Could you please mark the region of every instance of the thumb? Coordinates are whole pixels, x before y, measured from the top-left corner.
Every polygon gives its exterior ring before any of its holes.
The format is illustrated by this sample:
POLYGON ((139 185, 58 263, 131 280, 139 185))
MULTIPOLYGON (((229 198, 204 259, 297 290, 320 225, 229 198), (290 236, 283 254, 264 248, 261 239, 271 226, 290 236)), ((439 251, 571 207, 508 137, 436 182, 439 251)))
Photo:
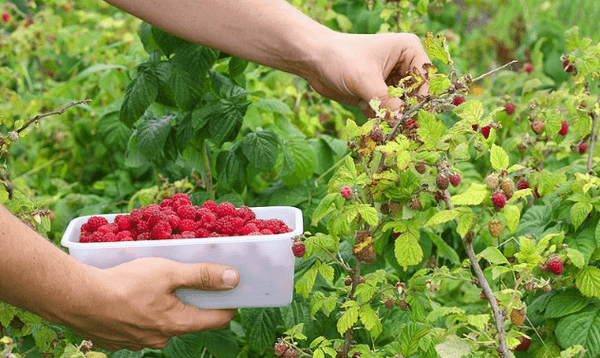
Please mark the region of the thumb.
POLYGON ((228 290, 236 287, 239 283, 240 278, 237 269, 223 265, 211 263, 205 263, 189 264, 174 262, 172 263, 176 265, 174 273, 169 278, 171 279, 170 286, 171 289, 184 288, 192 288, 207 291, 213 291, 228 290))

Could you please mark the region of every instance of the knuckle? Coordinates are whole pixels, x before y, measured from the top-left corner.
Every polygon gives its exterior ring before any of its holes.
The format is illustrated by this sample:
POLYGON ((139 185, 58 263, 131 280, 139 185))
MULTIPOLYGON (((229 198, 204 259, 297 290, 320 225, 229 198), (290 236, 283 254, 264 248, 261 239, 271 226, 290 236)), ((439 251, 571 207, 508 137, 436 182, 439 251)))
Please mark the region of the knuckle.
POLYGON ((213 281, 215 281, 214 280, 208 267, 208 266, 204 265, 202 266, 201 266, 197 274, 197 281, 198 287, 202 289, 213 288, 215 285, 213 281))

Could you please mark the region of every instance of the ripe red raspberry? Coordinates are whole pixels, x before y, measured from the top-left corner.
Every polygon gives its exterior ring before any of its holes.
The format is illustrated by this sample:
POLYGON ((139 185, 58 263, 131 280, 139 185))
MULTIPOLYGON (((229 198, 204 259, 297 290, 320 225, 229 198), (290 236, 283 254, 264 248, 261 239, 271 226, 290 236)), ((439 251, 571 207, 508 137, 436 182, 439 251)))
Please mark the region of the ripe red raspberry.
POLYGON ((216 213, 218 217, 222 217, 234 215, 236 211, 236 207, 233 204, 229 202, 224 202, 220 204, 219 204, 215 212, 216 213))
POLYGON ((194 220, 186 219, 182 219, 179 224, 179 228, 180 232, 189 231, 195 231, 197 228, 197 224, 194 220))
POLYGON ((181 239, 183 238, 182 234, 173 234, 172 236, 171 234, 171 239, 173 240, 177 239, 181 239))
POLYGON ((167 197, 163 199, 159 205, 163 208, 167 207, 171 207, 173 201, 174 200, 169 197, 167 197))
POLYGON ((458 106, 463 103, 465 102, 465 98, 463 96, 459 95, 458 95, 453 98, 452 102, 454 106, 458 106))
POLYGON ((278 219, 269 219, 263 221, 261 226, 260 227, 261 230, 266 229, 270 230, 273 234, 277 234, 289 232, 291 231, 287 225, 282 221, 278 219))
POLYGON ((484 126, 483 128, 482 126, 481 132, 485 139, 488 139, 490 134, 491 126, 484 126))
POLYGON ((168 221, 158 221, 160 222, 156 223, 152 229, 151 234, 151 239, 158 240, 170 239, 172 230, 170 225, 168 221))
POLYGON ((119 230, 117 226, 112 224, 106 224, 99 227, 97 231, 103 234, 112 233, 116 235, 117 234, 119 230))
POLYGON ((305 243, 299 240, 294 240, 293 244, 292 245, 292 249, 294 256, 299 257, 303 257, 305 253, 305 243))
POLYGON ((138 209, 133 209, 130 214, 130 221, 135 225, 137 225, 141 220, 142 222, 142 211, 138 209))
POLYGON ((131 232, 132 231, 120 231, 116 236, 117 240, 115 241, 133 241, 133 236, 131 232))
POLYGON ((196 238, 196 235, 194 231, 184 231, 180 233, 181 237, 182 238, 196 238))
POLYGON ((102 242, 117 242, 117 235, 113 233, 105 233, 102 238, 102 242))
POLYGON ((173 211, 171 207, 164 207, 163 209, 162 207, 162 212, 168 217, 173 215, 177 215, 175 211, 173 211))
POLYGON ((97 216, 93 216, 88 219, 87 224, 88 231, 92 232, 97 230, 100 227, 108 223, 107 219, 103 217, 97 216))
POLYGON ((276 234, 271 231, 272 230, 266 229, 261 229, 259 232, 260 235, 271 235, 276 234))
POLYGON ((177 199, 173 199, 171 206, 172 210, 176 210, 175 211, 180 207, 183 206, 192 205, 190 201, 183 198, 179 198, 177 199))
POLYGON ((514 114, 516 107, 513 103, 509 101, 504 105, 505 111, 508 115, 510 115, 514 114))
POLYGON ((180 219, 185 220, 183 219, 195 220, 196 216, 196 211, 192 205, 181 205, 177 210, 177 215, 180 219))
POLYGON ((347 199, 351 197, 353 191, 351 187, 347 185, 343 186, 342 186, 340 190, 340 193, 344 199, 347 199))
POLYGON ((10 18, 10 15, 7 13, 3 13, 2 15, 2 19, 4 22, 8 22, 10 18))
POLYGON ((274 345, 274 352, 276 356, 282 357, 284 353, 288 350, 288 345, 282 342, 279 342, 274 345))
POLYGON ((136 231, 139 233, 145 233, 150 232, 151 229, 147 222, 143 221, 141 221, 137 224, 136 231))
POLYGON ((231 236, 236 234, 241 229, 244 224, 243 220, 241 218, 233 216, 223 216, 216 220, 214 228, 214 231, 218 233, 224 234, 227 236, 231 236))
POLYGON ((562 274, 564 267, 563 268, 563 263, 561 259, 557 257, 556 257, 549 259, 546 263, 546 267, 552 272, 556 275, 558 275, 562 274))
POLYGON ((199 226, 206 229, 211 230, 213 229, 217 220, 217 216, 213 212, 207 211, 205 213, 201 215, 199 222, 199 226))
POLYGON ((117 225, 119 231, 123 231, 130 230, 133 226, 130 219, 129 215, 117 215, 114 220, 114 221, 117 225))
POLYGON ((248 235, 252 233, 258 232, 260 231, 258 227, 254 224, 247 224, 241 228, 239 232, 239 234, 243 236, 248 235))
POLYGON ((492 201, 496 209, 501 209, 505 206, 507 199, 506 195, 502 193, 496 193, 492 195, 492 201))
POLYGON ((211 200, 208 200, 203 203, 202 208, 206 209, 212 212, 216 212, 218 206, 215 202, 211 200))
POLYGON ((526 180, 519 180, 516 185, 518 190, 523 190, 529 188, 529 182, 526 180))
POLYGON ((135 241, 142 241, 151 240, 151 234, 148 232, 144 232, 139 234, 138 234, 136 238, 135 237, 135 241))
POLYGON ((209 230, 202 228, 198 228, 195 232, 195 237, 198 238, 205 238, 209 237, 211 233, 209 230))
POLYGON ((531 343, 531 339, 526 337, 518 337, 518 338, 520 342, 514 349, 514 351, 527 351, 531 343))
POLYGON ((568 131, 568 123, 567 121, 563 121, 561 124, 561 128, 559 132, 560 135, 565 136, 567 135, 568 131))
POLYGON ((174 215, 169 215, 168 218, 169 223, 172 229, 173 230, 178 229, 180 224, 181 220, 178 216, 174 215))
POLYGON ((586 152, 587 148, 587 142, 583 142, 585 143, 581 143, 578 147, 578 150, 580 154, 582 154, 586 152))
POLYGON ((246 221, 255 219, 256 217, 255 213, 248 207, 246 206, 242 206, 236 210, 235 215, 241 218, 246 222, 246 221))
POLYGON ((531 123, 531 128, 533 132, 539 135, 543 133, 545 128, 545 126, 544 122, 540 120, 537 120, 531 123))
POLYGON ((449 177, 449 180, 452 185, 452 186, 456 187, 457 186, 460 184, 462 178, 461 178, 460 174, 456 173, 452 173, 449 177))
POLYGON ((524 65, 524 69, 527 73, 531 73, 533 70, 533 65, 531 63, 527 63, 524 65))
POLYGON ((473 131, 477 131, 479 127, 477 124, 473 124, 472 127, 473 131))
POLYGON ((154 211, 153 213, 148 216, 147 223, 149 228, 153 228, 157 223, 161 221, 165 221, 168 222, 168 216, 162 212, 160 211, 154 211))
POLYGON ((449 185, 449 176, 444 173, 438 173, 435 180, 436 180, 436 184, 439 189, 442 190, 442 191, 447 189, 449 185))
POLYGON ((435 191, 434 194, 434 195, 436 202, 444 201, 446 200, 446 196, 443 192, 439 191, 435 191))
POLYGON ((563 68, 567 73, 571 73, 574 72, 575 68, 570 62, 568 58, 566 59, 564 59, 562 63, 563 68))
POLYGON ((190 199, 188 194, 182 193, 178 193, 174 195, 172 199, 174 200, 172 201, 182 200, 186 202, 191 205, 192 204, 191 199, 190 199))

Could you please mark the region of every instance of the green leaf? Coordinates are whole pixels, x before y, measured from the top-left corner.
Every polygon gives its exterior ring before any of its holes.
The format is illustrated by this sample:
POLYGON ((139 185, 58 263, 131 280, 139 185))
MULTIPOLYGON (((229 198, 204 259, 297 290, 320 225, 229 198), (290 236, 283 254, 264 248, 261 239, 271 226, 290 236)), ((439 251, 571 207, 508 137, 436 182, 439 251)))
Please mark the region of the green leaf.
POLYGON ((579 27, 577 26, 573 26, 573 27, 566 31, 564 36, 565 36, 566 47, 567 51, 572 51, 581 48, 580 43, 579 27))
POLYGON ((134 124, 156 98, 158 94, 158 79, 154 68, 149 66, 143 67, 140 65, 140 71, 136 77, 127 86, 125 97, 122 104, 120 112, 120 120, 131 127, 134 124))
POLYGON ((298 301, 294 300, 291 304, 285 306, 279 307, 280 311, 285 327, 292 327, 296 326, 305 322, 309 320, 309 313, 305 301, 298 301))
POLYGON ((342 197, 340 193, 336 192, 331 194, 326 195, 323 199, 320 200, 316 208, 313 213, 312 218, 311 225, 315 226, 326 216, 337 208, 336 202, 341 202, 342 197))
POLYGON ((204 336, 202 332, 197 332, 199 333, 194 333, 172 338, 171 339, 166 347, 161 350, 167 358, 179 358, 199 356, 201 355, 204 348, 204 336))
POLYGON ((373 207, 368 204, 358 204, 356 207, 361 217, 365 222, 373 227, 377 225, 379 221, 378 214, 377 210, 373 207))
POLYGON ((452 204, 457 206, 464 205, 474 206, 480 204, 487 198, 489 194, 488 190, 485 185, 474 183, 472 183, 468 189, 464 192, 460 194, 452 196, 450 200, 452 204))
POLYGON ((592 299, 585 297, 577 290, 570 288, 560 292, 547 302, 544 317, 547 318, 558 318, 579 312, 581 310, 594 301, 592 299))
POLYGON ((436 352, 438 353, 441 358, 462 358, 469 355, 471 351, 471 345, 467 341, 462 339, 455 335, 449 334, 442 343, 437 344, 435 347, 436 352))
POLYGON ((218 57, 218 51, 209 48, 185 41, 178 45, 174 56, 169 60, 173 65, 186 70, 189 76, 189 80, 193 83, 200 83, 205 78, 206 74, 218 57))
POLYGON ((473 219, 472 213, 464 213, 466 214, 461 214, 461 215, 458 220, 458 224, 456 229, 458 234, 462 237, 463 239, 470 229, 472 225, 473 219))
POLYGON ((56 332, 49 327, 45 326, 41 326, 37 331, 34 331, 34 338, 37 348, 41 352, 51 352, 53 348, 51 344, 57 337, 56 332))
POLYGON ((29 13, 26 0, 9 0, 9 2, 13 3, 17 8, 20 11, 24 14, 28 14, 29 13))
POLYGON ((516 229, 519 223, 521 213, 519 208, 515 205, 506 205, 503 209, 501 214, 505 217, 508 230, 512 232, 516 229))
POLYGON ((151 112, 146 112, 134 134, 137 139, 137 145, 139 150, 146 158, 151 159, 161 152, 172 126, 172 122, 175 120, 175 116, 167 116, 159 118, 154 117, 151 112))
POLYGON ((595 232, 595 228, 590 227, 580 232, 577 236, 573 235, 570 235, 565 238, 565 242, 568 246, 568 247, 576 250, 583 254, 586 265, 589 261, 591 256, 597 247, 596 241, 594 236, 595 232))
POLYGON ((380 318, 376 312, 368 305, 364 305, 360 307, 359 313, 360 319, 364 326, 370 333, 372 337, 376 339, 381 333, 383 329, 380 318))
POLYGON ((576 230, 586 219, 592 210, 594 206, 590 203, 581 202, 577 202, 571 207, 570 214, 570 218, 576 230))
POLYGON ((479 101, 473 100, 469 100, 458 106, 453 109, 453 112, 462 119, 471 121, 476 122, 480 121, 481 117, 482 117, 484 112, 483 107, 483 103, 479 101))
POLYGON ((567 251, 567 256, 570 260, 573 265, 578 268, 582 268, 585 264, 585 258, 583 254, 579 251, 572 248, 568 247, 566 251, 567 251))
POLYGON ((436 245, 437 249, 437 256, 447 259, 457 266, 460 262, 460 258, 454 248, 447 243, 441 238, 435 234, 430 232, 426 232, 430 240, 436 245))
POLYGON ((275 308, 270 307, 268 308, 264 308, 240 309, 240 313, 247 340, 253 347, 255 347, 259 354, 263 355, 267 349, 272 348, 272 344, 276 338, 276 329, 280 322, 279 310, 275 308))
POLYGON ((429 91, 432 95, 436 96, 441 94, 445 91, 450 87, 451 83, 450 79, 445 75, 443 74, 436 74, 432 76, 432 77, 429 81, 430 88, 429 91))
POLYGON ((119 120, 118 112, 113 112, 106 115, 101 118, 98 123, 98 134, 108 148, 115 148, 126 149, 126 145, 133 131, 129 127, 119 120))
POLYGON ((228 63, 228 68, 230 76, 233 78, 237 77, 243 74, 249 63, 248 61, 235 56, 231 56, 228 63))
POLYGON ((578 313, 567 316, 561 319, 556 326, 555 333, 557 340, 562 347, 570 347, 576 345, 582 345, 587 351, 587 357, 597 357, 600 353, 600 307, 597 305, 593 305, 578 313))
POLYGON ((404 270, 407 270, 409 266, 413 266, 419 264, 423 258, 424 255, 421 246, 418 241, 418 238, 413 235, 409 232, 405 232, 400 235, 395 241, 394 247, 394 251, 396 259, 399 265, 403 267, 404 270))
POLYGON ((253 166, 260 170, 271 170, 274 166, 278 156, 278 139, 276 134, 269 130, 263 130, 261 131, 253 132, 246 134, 241 144, 245 156, 253 166))
POLYGON ((438 35, 434 37, 431 32, 427 32, 426 37, 424 42, 424 46, 430 58, 435 58, 441 61, 445 64, 453 65, 453 61, 451 60, 450 55, 448 51, 445 39, 442 35, 438 35))
POLYGON ((344 336, 345 332, 352 327, 358 322, 359 312, 359 305, 354 305, 347 308, 346 310, 338 320, 337 325, 337 330, 340 335, 344 336))
POLYGON ((116 352, 111 355, 111 358, 142 358, 144 352, 140 351, 135 351, 135 352, 125 349, 123 349, 116 352))
POLYGON ((545 228, 552 219, 552 214, 550 208, 551 207, 539 205, 541 206, 535 206, 527 210, 523 215, 515 232, 516 237, 521 234, 526 235, 541 236, 545 229, 545 228))
POLYGON ((250 102, 241 102, 237 100, 222 99, 213 107, 214 111, 210 114, 209 129, 210 139, 219 147, 225 142, 233 140, 238 134, 238 132, 242 125, 244 115, 250 102))
POLYGON ((309 296, 316 279, 318 273, 318 269, 317 265, 313 265, 310 269, 306 271, 302 277, 296 281, 295 288, 295 292, 303 296, 305 299, 309 296))
POLYGON ((287 185, 295 185, 312 176, 316 168, 316 154, 314 151, 305 140, 292 140, 285 142, 283 147, 284 153, 283 169, 281 175, 281 177, 287 185))
POLYGON ((445 223, 449 221, 453 220, 459 216, 460 212, 457 210, 444 210, 436 213, 429 219, 425 225, 425 227, 433 226, 445 223))
POLYGON ((495 171, 499 172, 503 169, 507 169, 509 166, 509 159, 508 155, 503 148, 493 144, 491 149, 490 156, 490 160, 492 167, 495 171))
MULTIPOLYGON (((208 353, 220 358, 236 358, 240 349, 238 344, 236 335, 230 330, 219 330, 215 331, 209 331, 205 332, 204 337, 205 346, 208 353)), ((268 337, 268 332, 263 336, 257 336, 263 340, 268 337)), ((273 317, 269 317, 276 321, 277 313, 273 312, 273 317)), ((263 319, 263 328, 268 319, 263 319)))
POLYGON ((6 327, 8 327, 10 323, 13 319, 15 316, 17 312, 16 308, 6 303, 0 301, 0 324, 6 327))
POLYGON ((420 138, 424 143, 424 149, 432 149, 437 148, 438 140, 446 133, 446 128, 442 122, 438 120, 435 116, 428 112, 423 110, 419 110, 418 115, 419 128, 416 130, 420 138))
POLYGON ((231 150, 226 150, 219 153, 216 160, 216 164, 217 176, 221 184, 228 188, 232 188, 239 184, 243 184, 245 181, 245 173, 246 165, 245 161, 240 158, 237 153, 231 150))
POLYGON ((576 285, 580 292, 584 295, 590 297, 595 297, 600 298, 600 269, 592 266, 588 266, 579 271, 576 277, 576 285))
POLYGON ((289 114, 293 113, 289 106, 280 100, 274 99, 262 99, 258 102, 252 104, 254 106, 264 111, 278 113, 289 114))
POLYGON ((487 246, 482 252, 480 252, 478 256, 480 256, 484 258, 489 262, 496 265, 507 264, 511 265, 510 264, 506 257, 496 248, 491 246, 487 246))

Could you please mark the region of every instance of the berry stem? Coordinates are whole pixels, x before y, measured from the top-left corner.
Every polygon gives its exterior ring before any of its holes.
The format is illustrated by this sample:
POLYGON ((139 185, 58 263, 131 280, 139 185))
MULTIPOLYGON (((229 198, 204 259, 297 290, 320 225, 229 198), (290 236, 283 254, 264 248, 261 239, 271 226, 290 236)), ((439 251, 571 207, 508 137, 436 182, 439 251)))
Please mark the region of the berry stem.
MULTIPOLYGON (((53 115, 58 115, 62 114, 69 108, 77 105, 84 104, 88 104, 92 102, 91 98, 79 101, 74 101, 69 103, 63 107, 57 110, 36 115, 35 117, 29 120, 23 125, 14 132, 20 134, 24 130, 30 126, 31 124, 35 123, 41 119, 53 115)), ((0 138, 0 150, 5 143, 5 140, 2 138, 0 138)))
POLYGON ((215 199, 215 190, 212 175, 212 169, 210 159, 208 155, 208 149, 207 151, 208 141, 205 140, 202 144, 201 148, 201 152, 204 169, 205 179, 206 185, 206 189, 210 194, 211 201, 215 199))
POLYGON ((506 358, 510 357, 510 352, 507 345, 506 334, 504 324, 504 319, 500 311, 493 293, 479 264, 472 245, 473 232, 472 231, 466 234, 465 240, 463 240, 465 248, 471 262, 472 267, 478 280, 480 286, 484 292, 492 310, 495 318, 495 321, 498 334, 499 352, 502 357, 506 358))
POLYGON ((499 67, 492 70, 477 77, 472 80, 472 82, 475 82, 480 80, 501 70, 513 64, 518 62, 517 60, 513 60, 513 61, 507 63, 499 67))
MULTIPOLYGON (((349 300, 355 300, 355 291, 360 279, 361 262, 358 260, 356 260, 356 264, 351 274, 352 283, 351 290, 348 297, 349 300)), ((342 354, 342 358, 347 358, 349 352, 351 348, 352 340, 354 325, 353 325, 344 333, 344 344, 342 354)))
MULTIPOLYGON (((592 169, 594 150, 595 141, 596 135, 595 137, 596 125, 598 117, 595 112, 596 111, 591 111, 592 121, 591 134, 590 138, 589 153, 587 164, 587 172, 590 173, 592 169)), ((598 97, 597 103, 600 104, 600 93, 598 97)), ((599 83, 599 87, 600 89, 600 85, 599 83)))
MULTIPOLYGON (((480 214, 475 219, 470 229, 465 236, 463 240, 464 246, 480 286, 484 292, 494 315, 498 335, 499 351, 501 357, 508 358, 511 356, 507 344, 506 333, 504 325, 504 319, 499 309, 494 295, 480 265, 479 264, 473 248, 472 240, 475 235, 472 230, 481 217, 486 208, 484 207, 480 214)), ((448 190, 445 191, 448 209, 452 210, 454 207, 450 201, 450 194, 448 190)), ((453 220, 458 224, 458 219, 453 220)))

